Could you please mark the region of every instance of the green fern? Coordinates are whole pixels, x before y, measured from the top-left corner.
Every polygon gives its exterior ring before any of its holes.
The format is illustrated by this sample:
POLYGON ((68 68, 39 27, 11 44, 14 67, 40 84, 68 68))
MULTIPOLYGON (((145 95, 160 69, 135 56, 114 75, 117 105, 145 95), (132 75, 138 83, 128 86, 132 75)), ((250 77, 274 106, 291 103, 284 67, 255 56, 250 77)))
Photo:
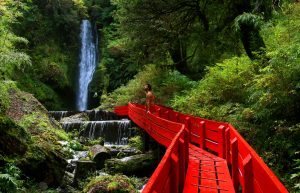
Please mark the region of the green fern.
POLYGON ((17 187, 21 184, 20 183, 17 179, 12 176, 8 174, 1 174, 0 172, 0 192, 14 193, 15 192, 20 188, 17 187))
POLYGON ((261 28, 262 22, 262 17, 258 15, 250 13, 243 13, 235 18, 233 27, 236 32, 240 33, 241 31, 242 26, 247 26, 251 28, 252 29, 259 30, 261 28))
MULTIPOLYGON (((296 173, 294 173, 291 175, 291 179, 295 180, 296 181, 294 186, 295 190, 300 190, 300 159, 296 159, 295 162, 296 162, 295 164, 295 168, 294 168, 296 171, 296 173)), ((298 151, 296 154, 299 153, 298 151)))

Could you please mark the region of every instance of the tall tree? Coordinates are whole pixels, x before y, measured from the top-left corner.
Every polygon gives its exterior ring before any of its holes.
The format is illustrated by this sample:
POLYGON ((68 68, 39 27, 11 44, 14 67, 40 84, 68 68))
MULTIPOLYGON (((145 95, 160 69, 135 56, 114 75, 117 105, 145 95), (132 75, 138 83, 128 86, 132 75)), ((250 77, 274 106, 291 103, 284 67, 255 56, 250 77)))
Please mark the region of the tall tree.
MULTIPOLYGON (((207 48, 216 60, 223 55, 221 50, 227 50, 230 46, 234 47, 237 42, 240 39, 248 56, 253 60, 255 53, 259 51, 261 47, 264 47, 264 43, 259 34, 259 28, 257 28, 245 19, 241 20, 240 16, 245 12, 250 14, 258 14, 267 19, 276 3, 271 0, 264 1, 260 0, 218 0, 214 1, 202 0, 138 0, 129 2, 125 0, 112 0, 118 6, 117 15, 121 33, 127 37, 128 43, 135 61, 139 61, 143 63, 162 61, 168 57, 173 60, 175 68, 185 75, 191 73, 189 69, 189 60, 193 57, 194 50, 191 51, 191 45, 196 44, 192 41, 198 41, 199 46, 194 46, 197 51, 205 53, 204 57, 209 58, 207 48), (240 32, 238 37, 233 33, 232 26, 235 21, 239 21, 240 32), (230 43, 233 36, 237 39, 236 42, 230 43), (198 38, 190 40, 192 36, 196 36, 198 32, 198 38), (217 50, 222 53, 214 53, 217 50), (210 43, 210 48, 206 47, 210 43), (213 43, 216 48, 212 48, 213 43)), ((210 61, 202 57, 203 63, 210 61)))

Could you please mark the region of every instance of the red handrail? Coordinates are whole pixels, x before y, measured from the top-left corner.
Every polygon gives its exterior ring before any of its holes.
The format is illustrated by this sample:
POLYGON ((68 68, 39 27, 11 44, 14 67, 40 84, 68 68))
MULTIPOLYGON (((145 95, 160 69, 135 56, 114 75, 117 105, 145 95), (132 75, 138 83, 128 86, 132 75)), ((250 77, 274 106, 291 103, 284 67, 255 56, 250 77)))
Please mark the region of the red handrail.
POLYGON ((168 148, 162 160, 147 184, 143 192, 162 192, 166 193, 181 192, 183 187, 188 160, 188 142, 192 143, 204 149, 214 153, 220 157, 226 159, 231 172, 232 180, 237 193, 240 185, 244 193, 287 193, 288 191, 279 180, 258 155, 236 130, 233 126, 227 123, 213 121, 180 113, 163 106, 156 106, 157 111, 156 115, 150 113, 147 114, 144 106, 129 103, 129 106, 117 107, 115 113, 119 112, 123 115, 128 115, 135 123, 146 131, 152 137, 158 142, 168 148))
POLYGON ((158 142, 164 146, 168 147, 165 154, 160 163, 144 188, 143 193, 158 192, 171 193, 175 193, 182 192, 184 183, 188 160, 188 146, 189 142, 185 125, 167 120, 154 115, 150 113, 146 113, 145 109, 133 104, 128 104, 128 115, 136 124, 142 128, 152 137, 158 142))

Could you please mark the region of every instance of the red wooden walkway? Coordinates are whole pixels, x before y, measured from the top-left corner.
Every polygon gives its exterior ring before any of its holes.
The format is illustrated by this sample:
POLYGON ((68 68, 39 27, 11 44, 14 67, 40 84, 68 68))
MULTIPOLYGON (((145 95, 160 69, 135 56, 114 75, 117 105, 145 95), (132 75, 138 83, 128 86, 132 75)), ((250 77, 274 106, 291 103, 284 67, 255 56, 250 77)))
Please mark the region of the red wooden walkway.
POLYGON ((176 112, 170 108, 156 105, 157 113, 153 114, 145 112, 145 107, 141 105, 129 103, 128 106, 115 107, 115 112, 120 115, 126 115, 160 144, 164 145, 167 149, 165 154, 143 191, 143 193, 177 193, 181 192, 188 193, 232 193, 242 191, 242 193, 288 193, 286 189, 274 174, 257 154, 250 146, 240 135, 232 125, 225 123, 208 120, 176 112))

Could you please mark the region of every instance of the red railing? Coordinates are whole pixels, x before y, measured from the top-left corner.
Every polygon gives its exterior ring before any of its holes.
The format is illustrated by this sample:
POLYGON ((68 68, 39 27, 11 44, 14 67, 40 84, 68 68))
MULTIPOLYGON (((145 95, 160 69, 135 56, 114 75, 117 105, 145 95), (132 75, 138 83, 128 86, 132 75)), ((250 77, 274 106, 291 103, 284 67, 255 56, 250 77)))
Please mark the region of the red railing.
POLYGON ((129 106, 117 107, 115 112, 120 112, 125 116, 127 111, 128 116, 139 126, 158 142, 168 148, 162 160, 147 184, 143 192, 155 192, 159 193, 161 192, 168 193, 181 192, 183 187, 188 160, 188 142, 195 144, 195 145, 215 154, 222 158, 226 159, 231 172, 232 180, 236 192, 239 192, 239 187, 241 187, 243 193, 287 193, 287 190, 274 174, 266 165, 263 161, 231 124, 208 120, 184 114, 174 111, 170 108, 161 106, 156 106, 157 111, 156 115, 150 113, 146 114, 144 106, 130 103, 129 106))
POLYGON ((146 113, 145 108, 136 104, 128 104, 128 115, 138 126, 142 128, 153 138, 158 142, 166 147, 168 147, 165 154, 153 175, 152 175, 143 191, 143 193, 157 192, 158 193, 162 192, 167 193, 175 193, 182 192, 184 183, 188 160, 188 147, 189 143, 188 138, 188 133, 186 129, 185 125, 167 120, 159 117, 150 113, 146 113))

